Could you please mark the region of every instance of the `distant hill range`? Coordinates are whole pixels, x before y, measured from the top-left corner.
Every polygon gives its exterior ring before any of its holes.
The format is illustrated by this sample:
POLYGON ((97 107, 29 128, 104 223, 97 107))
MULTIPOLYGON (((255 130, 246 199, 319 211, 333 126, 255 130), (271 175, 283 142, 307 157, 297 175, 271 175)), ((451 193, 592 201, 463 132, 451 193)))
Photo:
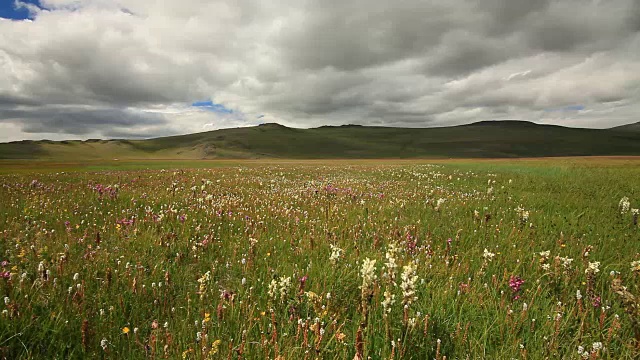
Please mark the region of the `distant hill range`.
POLYGON ((273 123, 250 127, 226 129, 200 133, 143 140, 21 141, 0 144, 0 159, 84 160, 95 159, 203 159, 230 158, 280 158, 303 159, 344 158, 501 158, 528 157, 615 155, 640 155, 640 122, 609 129, 587 129, 537 124, 524 121, 483 121, 466 125, 434 128, 404 128, 360 126, 356 125, 330 126, 308 129, 290 128, 273 123))

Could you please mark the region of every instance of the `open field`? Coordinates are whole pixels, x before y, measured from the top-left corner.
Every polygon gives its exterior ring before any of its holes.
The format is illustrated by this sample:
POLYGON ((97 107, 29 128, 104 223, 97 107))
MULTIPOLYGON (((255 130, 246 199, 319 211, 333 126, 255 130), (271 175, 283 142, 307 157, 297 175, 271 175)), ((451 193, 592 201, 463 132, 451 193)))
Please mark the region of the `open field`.
POLYGON ((640 233, 637 210, 640 204, 640 159, 631 157, 498 160, 264 160, 171 161, 167 160, 81 161, 70 163, 0 161, 0 306, 0 356, 9 359, 30 358, 339 359, 583 359, 637 359, 640 355, 640 233))

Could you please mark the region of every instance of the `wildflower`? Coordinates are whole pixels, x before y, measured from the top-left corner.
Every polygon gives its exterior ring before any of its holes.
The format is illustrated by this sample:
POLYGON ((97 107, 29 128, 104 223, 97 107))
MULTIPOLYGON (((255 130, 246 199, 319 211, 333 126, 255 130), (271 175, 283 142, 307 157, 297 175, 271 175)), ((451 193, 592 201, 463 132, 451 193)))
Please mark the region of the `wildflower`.
POLYGON ((331 253, 330 257, 329 259, 331 263, 335 265, 338 261, 342 254, 343 250, 340 248, 331 244, 330 243, 331 253))
POLYGON ((521 224, 526 224, 529 220, 530 212, 524 209, 522 206, 518 206, 515 210, 519 217, 519 220, 521 224))
POLYGON ((520 297, 518 293, 520 292, 521 288, 525 281, 518 276, 514 276, 512 275, 509 280, 509 286, 511 289, 514 295, 514 300, 518 300, 520 297))
POLYGON ((582 299, 582 295, 579 289, 578 291, 577 289, 576 294, 576 298, 577 300, 581 300, 582 299))
POLYGON ((385 265, 387 269, 385 276, 389 278, 391 282, 395 282, 395 269, 397 268, 396 259, 396 255, 398 251, 398 248, 396 244, 392 243, 389 246, 385 255, 386 260, 385 265))
POLYGON ((221 340, 217 339, 219 340, 216 340, 212 343, 211 348, 209 352, 209 355, 214 355, 218 353, 219 349, 219 345, 221 344, 221 340))
POLYGON ((299 279, 299 284, 300 282, 299 288, 301 292, 304 292, 304 288, 308 279, 308 275, 305 275, 299 279))
POLYGON ((495 256, 495 253, 493 253, 489 251, 485 248, 483 254, 483 259, 488 262, 491 262, 495 256))
POLYGON ((602 349, 603 348, 603 344, 600 342, 594 342, 592 345, 592 352, 597 352, 597 351, 602 349))
POLYGON ((109 342, 108 341, 106 338, 103 338, 100 343, 100 345, 103 349, 105 351, 107 350, 109 342))
POLYGON ((362 282, 361 288, 363 293, 371 287, 376 279, 377 279, 377 275, 375 275, 375 264, 376 260, 371 260, 367 257, 363 262, 361 270, 362 282))
POLYGON ((197 280, 199 284, 199 293, 201 297, 202 298, 203 298, 207 288, 207 284, 210 280, 211 276, 209 271, 207 271, 204 275, 197 280))
POLYGON ((391 307, 395 302, 395 295, 390 292, 391 291, 386 290, 383 295, 384 295, 384 299, 382 302, 383 310, 384 314, 390 313, 391 311, 391 307))
POLYGON ((440 198, 437 200, 436 207, 434 209, 437 211, 439 211, 441 206, 445 203, 446 199, 442 198, 440 198))
POLYGON ((636 272, 640 272, 640 260, 636 260, 636 261, 631 262, 631 271, 636 272))
POLYGON ((129 327, 126 327, 126 326, 122 329, 122 333, 124 334, 128 334, 130 331, 129 327))
POLYGON ((410 263, 403 267, 403 271, 401 275, 401 279, 402 281, 400 286, 402 290, 403 294, 403 305, 409 305, 418 298, 415 295, 415 285, 418 278, 415 274, 416 268, 412 263, 410 263))
POLYGON ((561 265, 566 269, 568 269, 573 261, 573 259, 572 258, 564 257, 559 257, 560 262, 561 260, 561 265))
POLYGON ((619 208, 620 214, 624 214, 630 211, 630 203, 629 198, 625 196, 624 198, 623 196, 619 202, 619 208))
POLYGON ((282 301, 287 297, 291 283, 291 277, 281 277, 279 280, 273 278, 269 285, 268 294, 274 300, 279 298, 282 301))
POLYGON ((373 294, 373 286, 375 281, 377 277, 375 273, 375 264, 376 260, 371 260, 367 257, 363 262, 361 270, 362 281, 361 290, 361 297, 363 312, 366 314, 369 301, 373 294))
POLYGON ((587 351, 586 352, 583 346, 578 346, 577 351, 578 355, 582 358, 584 359, 588 359, 589 357, 589 355, 587 351))
POLYGON ((587 269, 585 269, 585 273, 588 274, 597 274, 600 270, 599 271, 600 262, 589 262, 588 265, 587 269))
POLYGON ((10 298, 8 297, 4 297, 4 301, 5 305, 9 305, 10 302, 10 298))

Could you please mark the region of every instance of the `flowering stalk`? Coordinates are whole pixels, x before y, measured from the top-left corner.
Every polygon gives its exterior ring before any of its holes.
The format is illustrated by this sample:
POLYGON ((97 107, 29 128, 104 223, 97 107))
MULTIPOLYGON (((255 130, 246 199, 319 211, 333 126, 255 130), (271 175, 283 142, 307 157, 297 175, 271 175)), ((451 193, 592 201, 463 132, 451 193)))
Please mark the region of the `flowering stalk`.
POLYGON ((369 305, 373 296, 373 291, 375 283, 377 276, 375 273, 375 264, 376 260, 372 260, 367 257, 363 262, 361 270, 362 281, 361 290, 361 304, 362 314, 365 319, 365 324, 368 318, 369 305))

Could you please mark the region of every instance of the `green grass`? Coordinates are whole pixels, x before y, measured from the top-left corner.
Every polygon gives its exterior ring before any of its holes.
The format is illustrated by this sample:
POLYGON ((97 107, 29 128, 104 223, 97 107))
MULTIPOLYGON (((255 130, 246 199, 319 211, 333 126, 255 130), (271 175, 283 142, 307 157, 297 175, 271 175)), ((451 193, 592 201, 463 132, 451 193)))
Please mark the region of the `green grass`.
POLYGON ((589 352, 600 342, 604 348, 587 355, 594 359, 634 359, 639 356, 638 311, 611 288, 619 280, 638 299, 640 271, 632 271, 631 262, 639 260, 640 229, 629 211, 619 212, 620 199, 628 196, 632 209, 640 205, 640 161, 632 159, 563 159, 549 160, 326 160, 138 161, 53 163, 39 162, 3 162, 0 192, 0 261, 8 262, 0 267, 0 300, 0 358, 150 358, 353 359, 361 348, 363 359, 400 359, 510 359, 579 358, 579 345, 589 352), (375 260, 372 282, 363 287, 362 266, 365 259, 375 260), (584 272, 594 262, 600 262, 598 273, 590 275, 584 272), (402 290, 415 290, 405 309, 402 290), (385 291, 396 297, 385 313, 385 291), (516 276, 524 280, 519 290, 509 284, 516 276), (561 258, 574 259, 566 267, 561 258), (389 268, 390 257, 398 266, 389 268))
POLYGON ((0 159, 34 159, 58 161, 133 159, 245 159, 268 158, 298 159, 349 158, 504 158, 527 157, 606 155, 640 155, 640 132, 621 129, 602 130, 569 128, 516 121, 497 121, 450 127, 418 129, 355 126, 324 127, 309 129, 295 129, 273 124, 145 140, 101 140, 54 142, 49 141, 31 142, 20 142, 0 144, 0 159))

